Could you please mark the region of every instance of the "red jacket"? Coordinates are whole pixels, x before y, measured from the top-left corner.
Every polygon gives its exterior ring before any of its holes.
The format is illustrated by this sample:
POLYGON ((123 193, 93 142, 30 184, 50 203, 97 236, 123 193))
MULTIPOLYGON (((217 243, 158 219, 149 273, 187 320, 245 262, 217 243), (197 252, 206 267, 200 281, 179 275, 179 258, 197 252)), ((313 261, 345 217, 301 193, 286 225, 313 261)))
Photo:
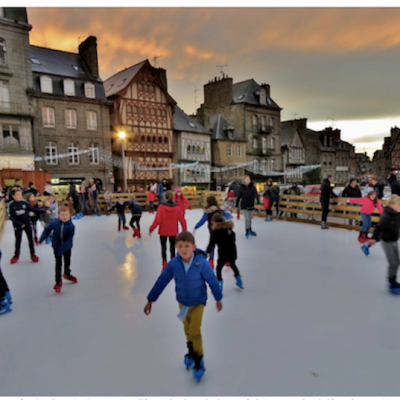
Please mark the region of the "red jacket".
POLYGON ((178 222, 180 223, 183 231, 187 230, 186 222, 183 216, 180 208, 174 203, 162 203, 158 208, 156 216, 154 221, 150 228, 150 232, 153 232, 159 225, 159 230, 158 232, 160 236, 176 236, 179 230, 178 227, 178 222))
POLYGON ((147 197, 149 202, 153 202, 155 201, 157 196, 155 192, 149 191, 147 193, 147 197))
POLYGON ((371 215, 374 213, 375 208, 377 208, 380 214, 382 214, 383 210, 381 203, 377 199, 376 201, 376 205, 367 195, 366 197, 360 198, 350 198, 349 201, 351 203, 361 203, 362 205, 360 211, 360 212, 364 214, 371 215))
POLYGON ((178 196, 175 193, 174 200, 175 202, 181 210, 184 217, 185 215, 185 204, 187 208, 191 209, 191 205, 184 195, 178 196))

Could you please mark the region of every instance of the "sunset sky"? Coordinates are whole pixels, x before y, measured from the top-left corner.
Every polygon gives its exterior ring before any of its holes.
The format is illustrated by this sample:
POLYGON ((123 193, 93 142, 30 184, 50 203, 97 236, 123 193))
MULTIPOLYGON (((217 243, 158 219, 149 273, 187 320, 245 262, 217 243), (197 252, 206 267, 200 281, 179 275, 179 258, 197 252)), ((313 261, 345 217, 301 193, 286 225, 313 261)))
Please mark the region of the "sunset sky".
POLYGON ((355 144, 358 151, 372 152, 381 146, 383 137, 389 135, 391 126, 400 125, 400 8, 373 9, 359 8, 336 9, 284 8, 190 8, 28 8, 29 21, 33 26, 30 38, 32 44, 76 52, 79 43, 91 34, 97 37, 101 76, 103 80, 124 68, 159 55, 158 65, 167 70, 169 92, 185 112, 191 114, 195 109, 195 85, 197 89, 197 108, 203 102, 203 85, 220 73, 217 65, 229 65, 223 69, 236 83, 253 77, 258 83, 265 82, 271 84, 271 96, 283 109, 281 119, 308 118, 310 127, 317 129, 332 125, 342 130, 342 138, 355 144))

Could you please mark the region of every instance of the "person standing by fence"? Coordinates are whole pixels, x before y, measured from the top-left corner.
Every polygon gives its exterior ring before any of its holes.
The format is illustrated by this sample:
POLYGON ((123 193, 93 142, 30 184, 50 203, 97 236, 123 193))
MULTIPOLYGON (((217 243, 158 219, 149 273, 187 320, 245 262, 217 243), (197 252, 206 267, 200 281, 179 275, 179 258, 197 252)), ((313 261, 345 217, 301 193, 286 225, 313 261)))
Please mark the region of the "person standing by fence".
POLYGON ((245 218, 245 226, 246 232, 245 236, 247 240, 251 236, 257 236, 256 232, 253 231, 251 226, 252 220, 252 214, 254 209, 255 201, 256 199, 258 204, 260 204, 260 200, 259 195, 254 185, 251 181, 251 178, 247 175, 246 175, 241 186, 237 199, 236 204, 236 208, 242 210, 245 218))
POLYGON ((328 175, 326 179, 324 179, 321 185, 321 189, 320 200, 322 210, 321 221, 321 229, 329 229, 328 225, 327 224, 327 219, 329 211, 330 198, 333 197, 338 197, 333 191, 331 185, 332 179, 333 181, 332 175, 328 175))
MULTIPOLYGON (((362 196, 361 191, 358 185, 358 182, 356 178, 351 178, 353 179, 350 179, 349 183, 344 189, 341 197, 352 198, 361 198, 362 196)), ((351 218, 349 221, 349 225, 353 225, 353 221, 351 218)), ((355 214, 357 213, 349 211, 348 214, 355 214)))

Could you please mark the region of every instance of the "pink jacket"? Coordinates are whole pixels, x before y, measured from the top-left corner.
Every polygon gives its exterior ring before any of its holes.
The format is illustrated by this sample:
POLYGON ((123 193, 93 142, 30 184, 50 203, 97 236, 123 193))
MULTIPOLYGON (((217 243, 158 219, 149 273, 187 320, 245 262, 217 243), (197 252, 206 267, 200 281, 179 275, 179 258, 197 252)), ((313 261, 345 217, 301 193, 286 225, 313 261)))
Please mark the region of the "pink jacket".
POLYGON ((361 203, 362 205, 360 211, 361 213, 369 215, 374 214, 375 206, 381 215, 383 213, 383 209, 381 204, 380 203, 378 199, 376 202, 376 207, 375 205, 373 201, 368 197, 364 197, 362 198, 350 198, 349 201, 351 203, 361 203))
POLYGON ((184 195, 178 196, 175 194, 174 198, 174 202, 178 205, 182 212, 183 217, 185 214, 185 206, 190 209, 191 209, 191 205, 184 195))

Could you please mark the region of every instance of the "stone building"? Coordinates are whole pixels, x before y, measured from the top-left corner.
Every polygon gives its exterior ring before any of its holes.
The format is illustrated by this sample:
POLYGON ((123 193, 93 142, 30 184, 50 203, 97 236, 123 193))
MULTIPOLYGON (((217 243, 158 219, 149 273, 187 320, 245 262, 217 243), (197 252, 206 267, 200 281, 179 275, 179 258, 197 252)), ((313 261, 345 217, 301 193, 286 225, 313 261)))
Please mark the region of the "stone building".
POLYGON ((223 167, 228 167, 233 165, 245 163, 247 161, 246 152, 246 139, 231 125, 227 121, 222 114, 218 114, 211 117, 210 122, 212 133, 212 158, 214 167, 220 167, 222 171, 214 172, 213 175, 213 180, 215 187, 219 186, 221 187, 233 180, 242 179, 245 174, 245 168, 237 168, 230 170, 222 170, 223 167))
POLYGON ((91 36, 80 44, 78 53, 72 53, 35 46, 30 46, 30 58, 34 87, 32 97, 36 113, 33 126, 34 140, 36 154, 42 157, 41 161, 36 161, 36 167, 42 169, 51 171, 54 184, 62 186, 66 186, 69 182, 80 183, 82 179, 96 178, 102 181, 103 186, 112 186, 113 178, 113 167, 109 163, 107 155, 110 151, 110 129, 109 112, 110 104, 106 99, 102 82, 99 76, 97 52, 97 42, 95 37, 91 36))
MULTIPOLYGON (((221 114, 231 126, 240 132, 242 138, 246 140, 246 155, 247 161, 255 161, 256 169, 278 171, 282 171, 280 120, 281 109, 271 97, 270 85, 266 84, 259 85, 252 79, 233 84, 233 79, 224 75, 222 78, 216 78, 204 85, 204 103, 198 111, 198 116, 202 122, 213 115, 221 114)), ((256 180, 265 181, 265 177, 250 173, 256 180)))
POLYGON ((0 169, 7 168, 14 168, 26 170, 34 170, 34 152, 32 140, 32 121, 34 117, 34 110, 28 92, 32 90, 33 85, 32 80, 31 64, 29 42, 29 33, 32 28, 28 21, 26 8, 0 8, 0 169))
POLYGON ((195 119, 185 114, 183 110, 176 106, 173 118, 174 124, 174 141, 177 146, 177 151, 174 153, 176 157, 175 162, 180 165, 187 164, 191 164, 198 162, 199 164, 189 168, 180 168, 174 170, 174 181, 179 186, 191 186, 197 189, 210 189, 211 177, 210 168, 212 159, 211 154, 211 132, 204 127, 195 119))
POLYGON ((355 156, 358 167, 358 172, 357 176, 361 181, 365 182, 366 180, 367 175, 372 175, 373 173, 373 164, 369 157, 366 153, 356 153, 355 156))
MULTIPOLYGON (((119 156, 125 153, 125 174, 128 186, 133 186, 139 190, 144 189, 151 182, 165 178, 172 182, 173 174, 170 168, 174 155, 177 151, 177 147, 173 140, 174 124, 173 119, 176 103, 172 97, 168 94, 166 73, 164 69, 151 67, 148 59, 121 71, 110 77, 104 82, 104 86, 107 98, 113 102, 111 117, 112 152, 119 156), (118 134, 122 130, 126 135, 126 139, 121 139, 118 134)), ((124 168, 117 168, 115 172, 117 185, 123 186, 124 180, 124 168)))
POLYGON ((375 151, 373 157, 373 173, 379 177, 386 177, 391 169, 390 160, 391 162, 390 151, 391 141, 391 137, 385 137, 382 149, 375 151))

